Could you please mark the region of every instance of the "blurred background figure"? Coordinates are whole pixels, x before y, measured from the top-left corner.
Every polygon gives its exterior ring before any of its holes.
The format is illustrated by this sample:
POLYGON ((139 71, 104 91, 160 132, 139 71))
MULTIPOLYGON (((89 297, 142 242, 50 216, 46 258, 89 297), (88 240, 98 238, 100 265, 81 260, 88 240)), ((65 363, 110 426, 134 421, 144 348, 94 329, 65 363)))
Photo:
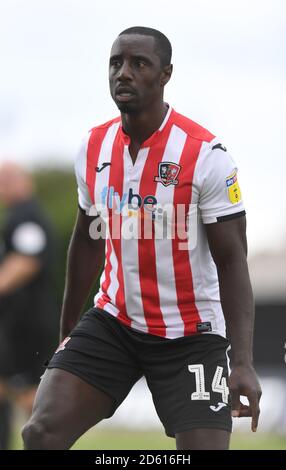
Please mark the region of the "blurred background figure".
POLYGON ((31 411, 34 395, 41 376, 44 370, 43 365, 54 347, 53 324, 50 320, 56 310, 51 281, 51 269, 53 262, 54 247, 51 224, 35 196, 32 178, 24 169, 12 162, 5 162, 0 165, 0 203, 5 209, 3 222, 0 228, 0 449, 7 449, 9 445, 12 412, 12 401, 16 401, 25 411, 27 416, 31 411))

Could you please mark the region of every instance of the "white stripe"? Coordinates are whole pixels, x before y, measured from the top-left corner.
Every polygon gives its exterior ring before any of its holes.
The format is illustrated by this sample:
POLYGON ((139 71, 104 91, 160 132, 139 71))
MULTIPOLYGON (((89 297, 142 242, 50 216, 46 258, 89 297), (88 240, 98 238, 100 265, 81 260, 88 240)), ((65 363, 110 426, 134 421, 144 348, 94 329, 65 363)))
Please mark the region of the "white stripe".
POLYGON ((116 308, 113 304, 109 303, 107 303, 106 305, 105 303, 104 310, 105 310, 114 316, 117 317, 119 314, 120 313, 118 308, 116 308))
MULTIPOLYGON (((147 333, 148 329, 145 319, 142 300, 142 295, 140 285, 139 266, 138 243, 138 238, 126 239, 122 233, 121 238, 122 268, 123 272, 125 295, 125 301, 127 313, 131 321, 131 327, 147 333)), ((149 150, 149 148, 144 148, 139 150, 137 158, 133 168, 127 145, 124 148, 124 180, 123 193, 128 194, 129 188, 132 188, 134 194, 139 194, 140 181, 149 150)), ((123 225, 125 221, 130 222, 130 217, 126 216, 122 216, 122 232, 124 230, 123 225)), ((132 217, 135 230, 138 228, 138 217, 132 217)))
MULTIPOLYGON (((121 123, 117 122, 110 126, 102 142, 97 165, 100 169, 103 163, 111 163, 113 144, 120 124, 121 123)), ((111 166, 109 165, 100 172, 96 173, 96 179, 94 191, 94 196, 95 204, 102 204, 101 195, 102 191, 104 187, 109 186, 109 182, 110 170, 111 166)))
MULTIPOLYGON (((116 299, 116 295, 119 287, 117 276, 118 268, 118 261, 111 243, 111 247, 110 262, 111 266, 110 279, 110 285, 107 290, 107 294, 112 302, 105 304, 104 309, 111 313, 115 316, 118 316, 120 312, 115 303, 116 299)), ((100 280, 100 286, 102 286, 106 279, 105 272, 106 267, 107 263, 107 257, 105 260, 105 265, 100 280)), ((96 306, 98 300, 102 297, 103 293, 101 287, 98 292, 94 298, 94 305, 96 306)), ((109 239, 110 241, 110 236, 109 239)))
MULTIPOLYGON (((184 324, 177 304, 178 302, 177 298, 172 248, 172 239, 155 239, 156 267, 160 305, 164 321, 166 325, 166 337, 169 338, 184 336, 184 324)), ((187 138, 187 134, 175 125, 173 125, 165 149, 162 161, 171 162, 178 164, 187 138)), ((166 187, 161 183, 157 183, 156 198, 159 203, 163 205, 166 203, 173 204, 174 194, 174 185, 170 185, 166 187)))
POLYGON ((87 210, 92 206, 92 203, 86 183, 87 156, 87 151, 89 140, 92 132, 89 132, 82 141, 79 149, 75 157, 74 165, 75 167, 75 173, 77 181, 78 187, 78 200, 79 204, 82 209, 87 210))

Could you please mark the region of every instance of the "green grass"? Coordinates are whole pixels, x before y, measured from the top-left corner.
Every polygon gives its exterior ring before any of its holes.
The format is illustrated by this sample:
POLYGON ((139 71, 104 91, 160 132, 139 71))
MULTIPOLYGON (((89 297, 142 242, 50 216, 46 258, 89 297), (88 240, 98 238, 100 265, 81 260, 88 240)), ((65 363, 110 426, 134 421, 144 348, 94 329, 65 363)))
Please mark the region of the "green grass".
MULTIPOLYGON (((175 440, 165 436, 164 432, 150 431, 128 431, 124 429, 111 430, 93 429, 80 438, 73 447, 74 450, 91 450, 95 449, 108 450, 163 450, 175 450, 175 440)), ((258 433, 234 433, 231 442, 231 449, 242 450, 286 450, 286 441, 285 436, 274 435, 269 433, 258 433)), ((22 444, 20 436, 17 432, 14 436, 12 447, 14 449, 22 449, 22 444)))
POLYGON ((174 439, 168 438, 162 433, 155 431, 133 432, 119 429, 110 431, 100 430, 96 431, 92 430, 87 433, 80 439, 77 442, 73 447, 73 449, 78 450, 94 449, 113 450, 125 449, 130 450, 141 450, 145 449, 152 450, 159 450, 174 449, 175 447, 174 439))
POLYGON ((286 440, 285 436, 268 433, 234 433, 231 442, 231 449, 236 450, 286 450, 286 440))
MULTIPOLYGON (((175 439, 166 437, 164 433, 156 432, 132 432, 118 429, 111 431, 102 430, 98 431, 92 430, 87 433, 74 445, 73 449, 91 449, 114 450, 124 449, 131 450, 141 450, 145 449, 150 450, 160 450, 175 449, 175 439)), ((231 442, 231 449, 241 450, 270 449, 268 450, 281 449, 286 450, 286 441, 285 436, 279 436, 271 434, 261 433, 249 434, 251 433, 234 433, 231 442)))

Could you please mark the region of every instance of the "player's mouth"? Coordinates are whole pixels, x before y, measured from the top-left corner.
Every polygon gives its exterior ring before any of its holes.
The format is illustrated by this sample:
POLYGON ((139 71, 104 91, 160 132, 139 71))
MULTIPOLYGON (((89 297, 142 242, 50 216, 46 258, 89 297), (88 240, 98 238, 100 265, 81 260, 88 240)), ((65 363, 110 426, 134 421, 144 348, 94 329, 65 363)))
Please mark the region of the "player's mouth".
POLYGON ((135 97, 135 93, 132 88, 120 86, 116 89, 116 100, 121 102, 125 102, 130 100, 135 97))

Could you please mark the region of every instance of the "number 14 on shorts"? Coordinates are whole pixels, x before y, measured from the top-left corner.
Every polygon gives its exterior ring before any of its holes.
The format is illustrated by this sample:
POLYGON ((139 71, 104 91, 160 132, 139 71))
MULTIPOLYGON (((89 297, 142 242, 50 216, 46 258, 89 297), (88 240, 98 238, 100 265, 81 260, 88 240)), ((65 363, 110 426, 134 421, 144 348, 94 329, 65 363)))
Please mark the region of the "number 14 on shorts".
MULTIPOLYGON (((196 391, 192 393, 191 398, 193 400, 210 400, 210 393, 205 390, 205 379, 204 368, 203 364, 194 364, 188 366, 188 371, 195 374, 196 387, 196 391)), ((212 382, 212 391, 222 394, 222 402, 227 404, 228 400, 229 390, 226 382, 226 378, 222 377, 223 371, 223 367, 217 366, 212 382)))

